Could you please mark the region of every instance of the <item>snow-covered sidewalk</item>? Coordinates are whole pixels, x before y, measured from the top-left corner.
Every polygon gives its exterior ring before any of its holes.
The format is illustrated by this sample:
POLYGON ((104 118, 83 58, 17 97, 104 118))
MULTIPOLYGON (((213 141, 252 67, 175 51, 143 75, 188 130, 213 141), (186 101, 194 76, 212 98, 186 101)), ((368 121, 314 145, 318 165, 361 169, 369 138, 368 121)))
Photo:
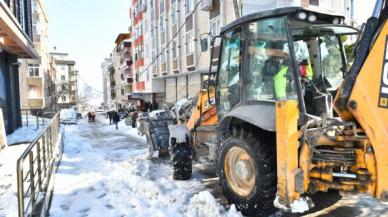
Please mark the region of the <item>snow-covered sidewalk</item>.
POLYGON ((119 130, 115 130, 114 125, 109 125, 106 119, 101 116, 97 116, 97 122, 92 124, 83 119, 78 125, 66 126, 65 145, 63 157, 57 173, 53 199, 50 211, 50 216, 60 217, 79 216, 107 217, 124 216, 161 216, 169 217, 178 216, 190 216, 195 217, 206 216, 210 217, 225 216, 231 217, 241 216, 233 207, 227 210, 217 203, 213 196, 209 193, 199 180, 179 181, 172 181, 171 168, 167 160, 156 160, 152 161, 148 159, 146 140, 137 135, 137 130, 124 125, 124 121, 120 121, 119 130))

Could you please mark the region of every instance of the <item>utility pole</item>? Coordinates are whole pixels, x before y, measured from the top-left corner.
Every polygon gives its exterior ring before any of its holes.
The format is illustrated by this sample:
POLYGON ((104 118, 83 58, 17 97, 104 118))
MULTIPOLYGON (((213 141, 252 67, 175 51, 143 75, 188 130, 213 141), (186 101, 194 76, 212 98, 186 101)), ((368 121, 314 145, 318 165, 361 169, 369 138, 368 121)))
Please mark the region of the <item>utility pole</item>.
POLYGON ((75 99, 77 111, 79 109, 78 100, 78 75, 79 71, 77 70, 75 70, 75 99))

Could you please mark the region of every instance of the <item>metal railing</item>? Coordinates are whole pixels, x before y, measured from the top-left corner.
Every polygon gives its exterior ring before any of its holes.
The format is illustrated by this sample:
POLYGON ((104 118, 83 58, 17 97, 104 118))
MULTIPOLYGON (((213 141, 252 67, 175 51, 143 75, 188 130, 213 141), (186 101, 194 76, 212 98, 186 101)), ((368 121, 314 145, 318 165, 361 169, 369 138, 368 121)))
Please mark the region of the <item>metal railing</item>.
POLYGON ((53 116, 57 113, 57 111, 50 109, 21 109, 22 119, 22 126, 36 126, 36 129, 39 129, 40 127, 44 127, 46 123, 48 123, 53 116))
POLYGON ((37 213, 48 212, 48 202, 51 198, 52 188, 50 181, 57 165, 62 155, 63 149, 63 133, 60 137, 60 124, 59 113, 57 113, 46 127, 28 147, 18 160, 17 163, 17 183, 18 209, 19 217, 32 216, 36 215, 37 213))

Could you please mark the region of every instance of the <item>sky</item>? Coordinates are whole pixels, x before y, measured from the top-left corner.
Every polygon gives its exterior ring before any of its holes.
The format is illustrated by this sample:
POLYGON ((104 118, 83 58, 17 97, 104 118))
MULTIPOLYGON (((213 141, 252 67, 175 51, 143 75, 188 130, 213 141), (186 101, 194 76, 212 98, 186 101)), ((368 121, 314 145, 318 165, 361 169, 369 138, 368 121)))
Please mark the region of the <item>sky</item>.
POLYGON ((115 45, 114 42, 119 33, 127 32, 130 24, 129 19, 129 10, 130 0, 45 0, 46 8, 48 12, 50 49, 55 45, 58 51, 68 53, 76 62, 76 68, 79 72, 81 77, 81 87, 84 80, 95 89, 102 90, 102 75, 101 64, 105 58, 109 57, 115 45))
MULTIPOLYGON (((101 64, 104 59, 109 56, 115 45, 114 42, 118 34, 124 32, 128 32, 129 22, 129 10, 130 0, 45 0, 49 18, 49 33, 50 47, 56 46, 58 50, 69 53, 76 61, 76 69, 80 72, 81 87, 83 79, 95 89, 102 90, 102 75, 101 64)), ((354 0, 356 5, 355 10, 355 17, 358 23, 364 22, 372 13, 375 0, 354 0)))

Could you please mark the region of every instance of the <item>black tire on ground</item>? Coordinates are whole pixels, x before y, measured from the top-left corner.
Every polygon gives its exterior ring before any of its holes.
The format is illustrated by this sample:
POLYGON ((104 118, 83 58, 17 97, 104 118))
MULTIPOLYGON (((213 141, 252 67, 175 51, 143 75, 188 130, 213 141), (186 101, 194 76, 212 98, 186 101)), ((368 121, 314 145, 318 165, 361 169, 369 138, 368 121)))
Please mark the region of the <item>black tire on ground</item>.
POLYGON ((277 187, 276 159, 275 144, 266 144, 261 140, 250 130, 245 130, 242 128, 234 128, 230 136, 222 144, 218 160, 218 171, 219 181, 224 195, 230 204, 235 204, 238 210, 240 210, 245 216, 269 216, 276 212, 276 209, 273 204, 276 195, 277 187), (240 191, 239 190, 242 186, 238 179, 234 181, 234 191, 231 183, 233 178, 229 178, 231 181, 228 180, 228 175, 234 177, 246 177, 241 179, 251 181, 247 191, 240 191), (230 169, 226 173, 226 165, 230 165, 230 159, 238 159, 235 168, 239 168, 239 170, 235 169, 235 176, 229 175, 231 174, 230 169), (245 169, 244 171, 250 171, 249 174, 253 174, 256 176, 246 175, 248 173, 241 172, 240 161, 243 165, 248 164, 249 166, 243 168, 249 168, 250 170, 245 169), (239 150, 239 153, 244 153, 244 158, 232 157, 235 150, 239 150), (249 161, 246 160, 247 154, 249 157, 249 161), (238 190, 240 193, 236 193, 238 190))
POLYGON ((181 143, 177 144, 175 138, 171 138, 172 152, 171 160, 172 162, 173 175, 173 179, 178 180, 186 180, 191 178, 192 172, 192 151, 190 145, 187 143, 181 143))

